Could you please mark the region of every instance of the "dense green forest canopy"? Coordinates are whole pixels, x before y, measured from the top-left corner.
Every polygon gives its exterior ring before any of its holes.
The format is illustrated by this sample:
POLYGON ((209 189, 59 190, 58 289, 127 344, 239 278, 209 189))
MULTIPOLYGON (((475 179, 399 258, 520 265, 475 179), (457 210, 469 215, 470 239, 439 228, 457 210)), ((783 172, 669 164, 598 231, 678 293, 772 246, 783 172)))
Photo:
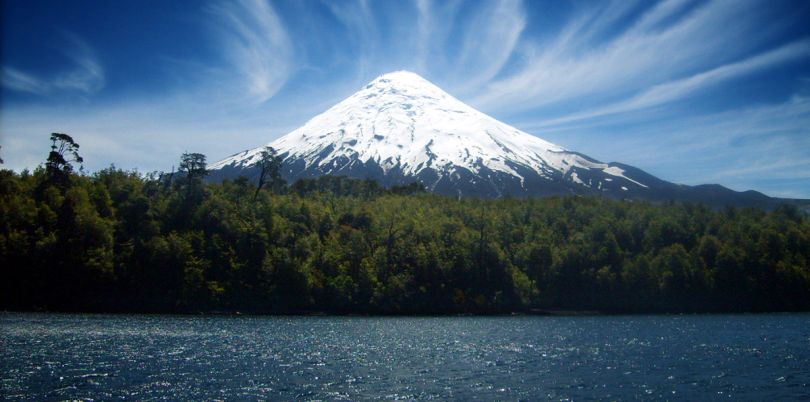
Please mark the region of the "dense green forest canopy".
POLYGON ((795 207, 785 206, 769 212, 753 209, 715 210, 699 205, 669 203, 662 205, 597 198, 570 197, 534 199, 460 200, 427 194, 419 184, 384 190, 376 182, 333 177, 305 180, 288 185, 280 181, 270 152, 260 184, 245 179, 205 184, 205 156, 184 153, 178 174, 141 174, 112 167, 89 175, 76 173, 71 163, 80 162, 77 148, 57 137, 45 167, 31 172, 0 171, 0 266, 2 270, 2 309, 65 311, 307 313, 493 313, 547 310, 588 310, 613 312, 797 311, 810 309, 810 219, 795 207))

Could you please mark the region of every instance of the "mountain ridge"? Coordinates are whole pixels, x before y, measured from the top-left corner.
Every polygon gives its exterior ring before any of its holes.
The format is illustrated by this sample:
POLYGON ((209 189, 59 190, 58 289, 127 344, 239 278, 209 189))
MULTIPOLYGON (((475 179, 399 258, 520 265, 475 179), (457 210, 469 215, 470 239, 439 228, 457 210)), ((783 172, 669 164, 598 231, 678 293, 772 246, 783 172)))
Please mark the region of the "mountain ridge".
MULTIPOLYGON (((656 201, 694 201, 716 206, 730 205, 741 206, 772 207, 779 201, 760 193, 738 192, 723 187, 687 186, 664 181, 632 166, 616 162, 605 163, 524 132, 472 108, 418 75, 407 71, 398 71, 377 77, 358 91, 289 133, 267 144, 277 150, 282 160, 282 176, 289 181, 329 174, 378 180, 384 187, 419 181, 431 192, 450 196, 495 198, 508 196, 521 197, 576 194, 581 195, 601 195, 614 198, 656 201)), ((254 166, 264 146, 237 153, 211 165, 212 181, 241 176, 253 177, 258 174, 254 166)))

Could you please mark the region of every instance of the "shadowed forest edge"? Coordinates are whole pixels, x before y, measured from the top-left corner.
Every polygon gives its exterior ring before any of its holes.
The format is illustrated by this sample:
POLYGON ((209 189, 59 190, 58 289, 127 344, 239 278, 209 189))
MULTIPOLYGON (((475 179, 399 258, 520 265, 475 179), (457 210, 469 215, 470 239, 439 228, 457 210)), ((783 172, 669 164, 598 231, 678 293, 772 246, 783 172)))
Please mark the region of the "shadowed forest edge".
POLYGON ((528 312, 540 310, 584 310, 608 312, 694 312, 805 311, 810 309, 810 218, 789 204, 768 212, 755 209, 713 209, 694 204, 628 202, 596 197, 564 197, 536 199, 460 200, 428 194, 417 184, 386 189, 371 181, 327 176, 286 185, 278 173, 279 159, 269 147, 262 155, 258 180, 239 179, 215 184, 205 182, 206 164, 203 154, 183 154, 177 174, 142 174, 112 167, 88 175, 74 170, 80 164, 79 147, 68 134, 52 134, 52 148, 44 165, 31 172, 0 171, 0 265, 2 272, 2 310, 138 312, 355 313, 431 314, 528 312))

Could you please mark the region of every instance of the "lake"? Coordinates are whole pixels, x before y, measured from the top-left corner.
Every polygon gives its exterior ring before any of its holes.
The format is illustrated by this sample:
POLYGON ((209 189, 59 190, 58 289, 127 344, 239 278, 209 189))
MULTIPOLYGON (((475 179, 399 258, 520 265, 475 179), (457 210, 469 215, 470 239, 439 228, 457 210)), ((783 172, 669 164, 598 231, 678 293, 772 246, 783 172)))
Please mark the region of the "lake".
POLYGON ((785 400, 810 399, 810 314, 544 317, 538 316, 487 317, 255 317, 33 314, 1 314, 0 352, 2 375, 2 399, 167 399, 171 400, 254 399, 494 399, 505 400, 572 399, 785 400))

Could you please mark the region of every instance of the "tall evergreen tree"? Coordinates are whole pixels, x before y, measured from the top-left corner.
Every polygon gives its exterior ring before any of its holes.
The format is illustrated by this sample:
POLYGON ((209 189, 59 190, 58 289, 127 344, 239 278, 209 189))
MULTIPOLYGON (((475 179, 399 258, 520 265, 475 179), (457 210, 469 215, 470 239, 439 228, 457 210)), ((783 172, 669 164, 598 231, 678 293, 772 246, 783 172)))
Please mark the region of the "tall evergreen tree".
POLYGON ((286 184, 284 180, 281 178, 280 169, 282 160, 277 154, 274 148, 267 146, 260 152, 260 159, 256 166, 260 169, 260 172, 256 188, 253 199, 255 201, 258 196, 260 190, 267 184, 271 189, 277 190, 286 184))

